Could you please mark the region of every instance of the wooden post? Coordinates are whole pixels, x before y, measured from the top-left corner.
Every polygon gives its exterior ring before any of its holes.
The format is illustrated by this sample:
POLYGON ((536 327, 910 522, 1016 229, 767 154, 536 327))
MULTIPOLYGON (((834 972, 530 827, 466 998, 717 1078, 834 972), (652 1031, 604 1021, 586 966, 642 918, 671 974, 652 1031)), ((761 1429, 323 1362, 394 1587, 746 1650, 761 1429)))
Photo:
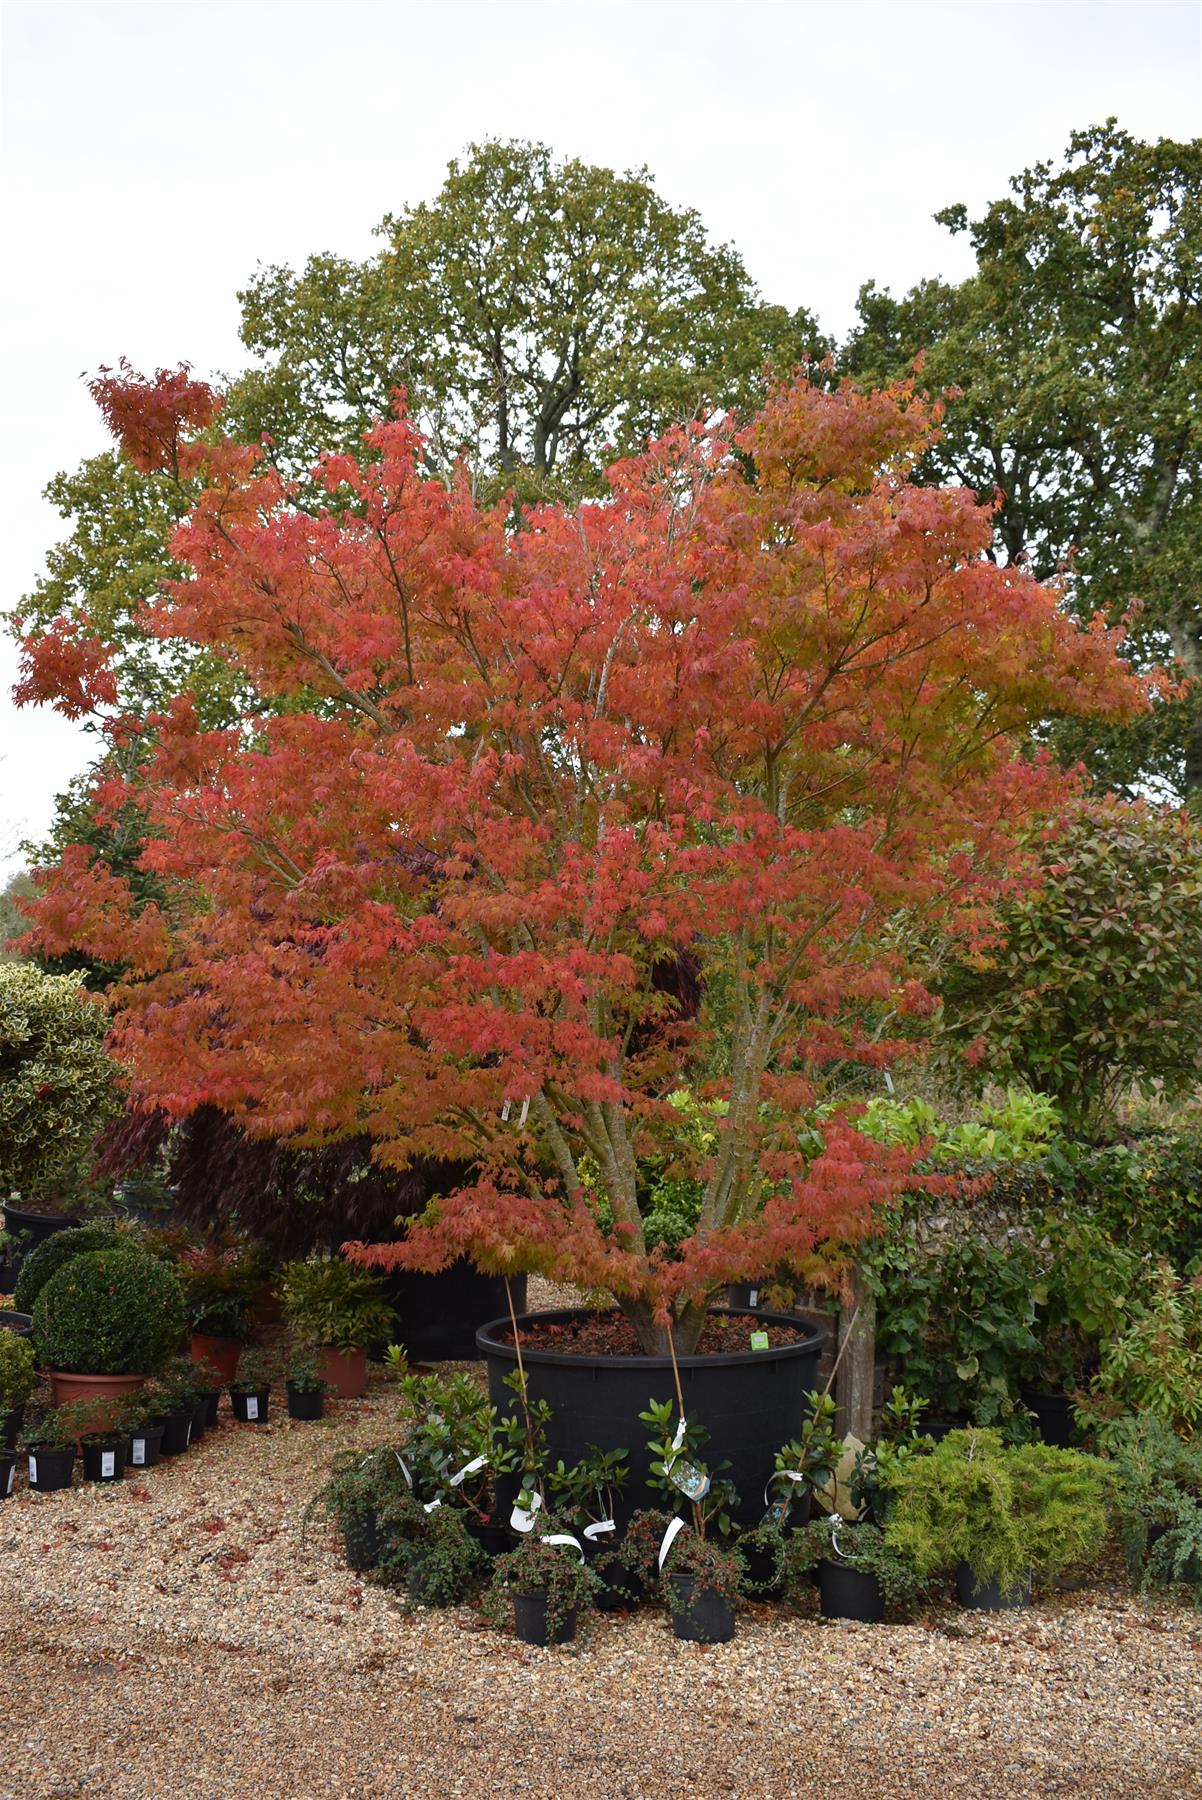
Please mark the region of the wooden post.
POLYGON ((851 1304, 841 1311, 838 1332, 839 1362, 836 1377, 837 1430, 844 1435, 851 1433, 864 1442, 870 1442, 873 1434, 876 1302, 857 1265, 853 1275, 851 1304))

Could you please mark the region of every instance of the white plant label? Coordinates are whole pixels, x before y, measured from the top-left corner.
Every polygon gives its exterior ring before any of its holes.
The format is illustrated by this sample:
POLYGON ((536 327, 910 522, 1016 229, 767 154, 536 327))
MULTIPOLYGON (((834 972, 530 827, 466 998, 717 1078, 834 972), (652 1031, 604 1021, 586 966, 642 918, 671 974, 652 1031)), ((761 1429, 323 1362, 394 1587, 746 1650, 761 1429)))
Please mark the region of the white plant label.
POLYGON ((521 1503, 523 1496, 519 1496, 519 1500, 512 1509, 510 1522, 511 1528, 521 1533, 526 1533, 533 1529, 536 1515, 542 1504, 541 1495, 536 1492, 529 1496, 527 1505, 523 1506, 521 1503))
POLYGON ((442 1505, 441 1499, 437 1498, 424 1504, 424 1510, 427 1514, 432 1512, 442 1505))
POLYGON ((459 1485, 470 1475, 487 1465, 488 1459, 487 1455, 481 1454, 468 1462, 450 1479, 449 1486, 454 1487, 459 1485))
POLYGON ((38 1479, 37 1458, 30 1454, 28 1461, 28 1478, 31 1484, 36 1484, 38 1479))
POLYGON ((112 1451, 101 1451, 101 1479, 113 1479, 116 1472, 116 1453, 112 1451))
MULTIPOLYGON (((186 1446, 190 1445, 192 1433, 192 1421, 189 1420, 186 1431, 186 1446)), ((257 1416, 257 1402, 252 1402, 256 1407, 256 1412, 250 1416, 257 1416)))
POLYGON ((146 1440, 142 1438, 134 1438, 131 1443, 131 1466, 144 1466, 146 1458, 146 1440))
POLYGON ((683 1518, 677 1517, 670 1522, 664 1534, 658 1554, 658 1568, 662 1572, 665 1560, 673 1542, 685 1525, 683 1518))
POLYGON ((578 1539, 573 1534, 560 1533, 544 1534, 540 1539, 542 1543, 555 1546, 562 1545, 574 1548, 584 1561, 584 1551, 578 1539))
POLYGON ((584 1537, 594 1542, 601 1537, 616 1531, 616 1522, 612 1519, 606 1519, 592 1523, 585 1527, 583 1533, 584 1537))
POLYGON ((671 1446, 673 1453, 678 1453, 684 1444, 687 1426, 686 1420, 682 1414, 673 1438, 671 1446))
MULTIPOLYGON (((259 1402, 257 1396, 248 1396, 246 1403, 247 1421, 257 1421, 259 1417, 259 1402)), ((189 1425, 189 1440, 191 1429, 189 1425)))
POLYGON ((752 1287, 749 1293, 749 1305, 754 1308, 758 1305, 759 1291, 758 1287, 752 1287))
POLYGON ((11 1496, 13 1489, 16 1465, 15 1461, 10 1464, 7 1477, 6 1492, 6 1496, 11 1496))

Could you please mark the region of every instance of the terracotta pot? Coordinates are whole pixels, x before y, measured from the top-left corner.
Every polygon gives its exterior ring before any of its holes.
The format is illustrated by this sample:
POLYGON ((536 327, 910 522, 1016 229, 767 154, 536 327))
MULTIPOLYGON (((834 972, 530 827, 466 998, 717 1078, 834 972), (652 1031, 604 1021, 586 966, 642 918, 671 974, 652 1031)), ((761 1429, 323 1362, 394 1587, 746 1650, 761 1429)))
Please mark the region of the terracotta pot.
POLYGON ((200 1333, 191 1333, 190 1351, 193 1362, 209 1362, 218 1370, 227 1386, 235 1380, 241 1353, 241 1344, 235 1339, 200 1333))
POLYGON ((327 1382, 340 1399, 354 1399, 362 1397, 366 1390, 367 1374, 367 1355, 365 1349, 338 1350, 329 1346, 322 1346, 317 1349, 318 1370, 322 1379, 327 1382))
POLYGON ((76 1402, 96 1403, 111 1402, 107 1413, 99 1405, 96 1416, 98 1421, 105 1419, 111 1422, 119 1410, 122 1402, 131 1398, 143 1389, 148 1378, 144 1375, 113 1376, 80 1374, 48 1371, 53 1405, 57 1407, 76 1402))

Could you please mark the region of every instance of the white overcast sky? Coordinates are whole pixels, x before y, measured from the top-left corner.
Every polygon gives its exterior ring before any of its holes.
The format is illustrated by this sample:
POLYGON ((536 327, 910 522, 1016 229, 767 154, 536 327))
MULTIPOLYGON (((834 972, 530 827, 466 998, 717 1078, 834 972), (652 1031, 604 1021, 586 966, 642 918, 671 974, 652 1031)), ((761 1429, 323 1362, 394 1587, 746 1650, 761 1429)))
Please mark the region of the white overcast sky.
MULTIPOLYGON (((734 240, 768 299, 813 308, 826 328, 844 332, 865 278, 900 291, 924 275, 964 275, 969 252, 930 219, 952 200, 980 209, 1026 164, 1059 155, 1070 131, 1114 115, 1137 136, 1195 137, 1202 128, 1202 9, 1197 0, 963 0, 953 3, 759 0, 557 0, 557 4, 274 0, 6 0, 0 12, 4 191, 2 606, 29 589, 61 524, 40 493, 52 474, 105 447, 106 438, 79 376, 124 354, 142 368, 188 360, 202 374, 239 366, 237 289, 259 261, 297 263, 316 250, 366 257, 382 214, 436 194, 448 159, 488 134, 543 139, 559 153, 622 169, 647 164, 669 202, 697 207, 717 240, 734 240)), ((12 709, 13 645, 0 648, 0 869, 14 867, 17 841, 49 824, 54 793, 88 760, 89 740, 53 715, 12 709)))

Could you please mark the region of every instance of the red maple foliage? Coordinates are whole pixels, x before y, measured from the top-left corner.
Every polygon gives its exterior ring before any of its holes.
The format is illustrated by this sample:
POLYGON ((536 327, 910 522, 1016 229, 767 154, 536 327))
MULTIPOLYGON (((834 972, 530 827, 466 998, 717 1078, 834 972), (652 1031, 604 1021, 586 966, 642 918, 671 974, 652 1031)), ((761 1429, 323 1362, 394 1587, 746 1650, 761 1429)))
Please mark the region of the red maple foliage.
MULTIPOLYGON (((528 512, 478 505, 466 470, 446 486, 422 474, 420 437, 403 415, 370 432, 362 458, 330 457, 320 468, 330 509, 302 510, 279 474, 233 444, 184 445, 161 421, 184 416, 175 379, 106 393, 108 413, 136 454, 205 470, 207 485, 172 549, 189 572, 146 611, 148 628, 225 654, 268 704, 244 729, 204 733, 186 700, 156 722, 131 793, 149 822, 143 862, 170 901, 140 912, 121 880, 77 851, 46 877, 35 929, 48 952, 77 946, 129 967, 113 997, 115 1046, 139 1095, 176 1117, 215 1104, 252 1133, 312 1146, 367 1133, 386 1167, 423 1157, 470 1161, 474 1174, 394 1243, 359 1250, 380 1264, 438 1268, 466 1251, 490 1271, 528 1267, 617 1294, 648 1348, 689 1347, 715 1286, 804 1261, 826 1238, 855 1239, 908 1175, 910 1156, 875 1145, 833 1113, 819 1151, 799 1126, 824 1065, 891 1060, 931 1001, 912 965, 913 943, 934 925, 971 942, 988 934, 995 901, 1030 877, 1025 847, 1065 798, 1070 779, 1015 747, 1029 724, 1056 712, 1127 716, 1146 702, 1107 630, 1079 630, 1027 573, 989 560, 990 518, 967 491, 916 486, 909 477, 938 417, 908 386, 870 395, 785 384, 745 428, 682 429, 612 469, 609 501, 528 512), (646 1249, 639 1174, 652 1154, 700 1190, 699 1225, 673 1256, 646 1249), (687 959, 705 993, 701 1009, 680 1009, 661 971, 687 959), (671 1095, 691 1082, 713 1131, 691 1130, 671 1095)), ((191 418, 209 423, 216 406, 191 398, 191 418)))

